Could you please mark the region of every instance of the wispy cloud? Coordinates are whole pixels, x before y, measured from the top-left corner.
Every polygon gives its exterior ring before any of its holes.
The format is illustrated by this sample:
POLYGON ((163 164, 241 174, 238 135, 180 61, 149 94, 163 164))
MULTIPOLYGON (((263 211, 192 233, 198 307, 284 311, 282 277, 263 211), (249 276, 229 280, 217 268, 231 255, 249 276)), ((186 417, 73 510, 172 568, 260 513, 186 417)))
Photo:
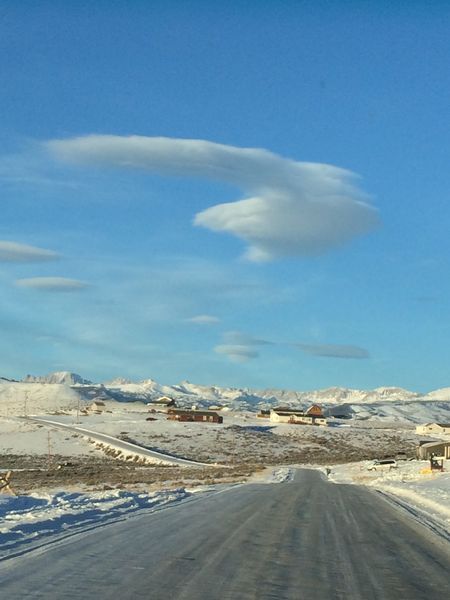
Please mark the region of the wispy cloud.
POLYGON ((321 357, 325 357, 345 359, 365 359, 370 358, 369 351, 359 346, 349 345, 319 344, 304 344, 300 343, 294 345, 308 354, 321 357))
POLYGON ((76 188, 80 187, 80 183, 68 179, 67 174, 59 173, 57 168, 55 171, 54 165, 49 164, 47 154, 42 152, 41 146, 33 142, 26 145, 21 152, 12 154, 0 155, 0 186, 4 186, 8 188, 44 188, 49 189, 53 187, 62 188, 76 188))
POLYGON ((35 277, 33 278, 29 278, 19 279, 15 281, 15 284, 20 287, 33 289, 41 291, 60 292, 70 292, 83 290, 89 287, 89 283, 80 280, 61 277, 35 277))
POLYGON ((247 362, 252 359, 259 357, 259 352, 254 348, 261 346, 273 345, 273 343, 269 341, 249 335, 240 331, 228 331, 223 334, 223 344, 217 345, 214 349, 216 353, 226 355, 231 361, 240 363, 247 362))
POLYGON ((59 258, 59 255, 53 251, 15 242, 7 241, 0 241, 0 262, 37 262, 54 260, 59 258))
POLYGON ((252 336, 248 334, 244 333, 240 331, 229 331, 224 333, 223 337, 226 344, 236 345, 243 346, 258 346, 273 345, 273 342, 252 336))
POLYGON ((259 356, 258 352, 254 350, 254 348, 244 345, 231 345, 226 344, 222 345, 217 345, 214 349, 215 353, 226 355, 231 361, 241 363, 246 362, 259 356))
POLYGON ((220 204, 206 209, 195 216, 194 223, 214 231, 230 233, 245 241, 248 247, 244 256, 253 261, 264 261, 287 256, 305 256, 323 253, 373 229, 379 222, 377 211, 369 204, 367 196, 356 186, 354 173, 326 164, 302 162, 287 159, 263 149, 234 147, 201 140, 177 139, 158 137, 91 135, 65 140, 51 140, 45 144, 53 155, 62 160, 124 168, 137 168, 168 175, 205 177, 226 182, 243 189, 247 197, 234 202, 220 204))
POLYGON ((257 347, 272 346, 281 350, 290 347, 297 348, 308 354, 319 357, 324 357, 342 359, 365 359, 370 358, 369 352, 365 349, 361 347, 353 345, 317 344, 274 342, 247 334, 240 331, 230 331, 223 334, 223 343, 215 347, 216 352, 227 356, 235 362, 244 362, 259 357, 259 353, 256 349, 257 347))
POLYGON ((212 325, 216 324, 220 322, 220 320, 218 317, 210 315, 199 315, 186 319, 186 321, 199 325, 212 325))

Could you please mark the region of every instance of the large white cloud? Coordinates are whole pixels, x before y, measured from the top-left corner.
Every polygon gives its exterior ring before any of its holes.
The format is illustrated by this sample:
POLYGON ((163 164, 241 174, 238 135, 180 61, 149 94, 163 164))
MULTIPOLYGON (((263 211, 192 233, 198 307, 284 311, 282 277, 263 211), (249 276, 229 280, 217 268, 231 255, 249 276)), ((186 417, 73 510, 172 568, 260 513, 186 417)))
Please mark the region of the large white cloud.
POLYGON ((302 162, 287 159, 263 149, 234 147, 201 140, 177 139, 158 137, 90 135, 76 138, 50 141, 45 144, 55 156, 63 160, 108 166, 139 168, 167 175, 207 177, 232 184, 244 190, 246 197, 238 201, 216 205, 197 214, 193 223, 220 232, 227 232, 244 240, 249 245, 245 256, 254 261, 269 260, 284 256, 300 256, 320 254, 374 228, 378 223, 378 213, 369 203, 366 195, 356 186, 354 173, 326 164, 302 162))
POLYGON ((52 260, 59 258, 59 255, 53 251, 29 245, 8 241, 0 241, 0 262, 36 262, 52 260))

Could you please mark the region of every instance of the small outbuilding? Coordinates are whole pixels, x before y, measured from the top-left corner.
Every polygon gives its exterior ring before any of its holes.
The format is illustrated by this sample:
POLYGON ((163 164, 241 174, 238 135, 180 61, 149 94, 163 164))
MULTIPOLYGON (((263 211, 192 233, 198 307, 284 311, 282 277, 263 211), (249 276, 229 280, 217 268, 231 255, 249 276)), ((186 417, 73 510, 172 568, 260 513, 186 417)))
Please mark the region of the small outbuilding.
POLYGON ((257 415, 258 418, 270 418, 270 413, 271 413, 270 409, 261 409, 259 413, 257 415))

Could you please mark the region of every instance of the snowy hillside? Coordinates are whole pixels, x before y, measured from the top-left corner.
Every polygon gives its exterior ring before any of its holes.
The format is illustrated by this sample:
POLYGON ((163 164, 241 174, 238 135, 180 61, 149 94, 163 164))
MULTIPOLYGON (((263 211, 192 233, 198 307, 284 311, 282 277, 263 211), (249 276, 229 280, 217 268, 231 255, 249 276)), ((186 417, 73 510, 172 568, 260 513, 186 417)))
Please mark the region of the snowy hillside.
POLYGON ((79 396, 76 391, 67 385, 59 384, 25 383, 0 380, 0 416, 23 416, 27 414, 37 414, 76 409, 79 401, 79 396))

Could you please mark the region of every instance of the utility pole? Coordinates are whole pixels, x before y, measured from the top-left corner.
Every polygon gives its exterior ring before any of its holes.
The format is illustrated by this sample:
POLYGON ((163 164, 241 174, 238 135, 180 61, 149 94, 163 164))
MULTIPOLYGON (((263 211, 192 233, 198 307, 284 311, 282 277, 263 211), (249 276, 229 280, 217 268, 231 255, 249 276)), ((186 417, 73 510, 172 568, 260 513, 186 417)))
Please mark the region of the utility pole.
POLYGON ((51 434, 49 430, 47 435, 48 439, 48 464, 47 466, 48 470, 50 469, 52 460, 51 449, 51 434))

